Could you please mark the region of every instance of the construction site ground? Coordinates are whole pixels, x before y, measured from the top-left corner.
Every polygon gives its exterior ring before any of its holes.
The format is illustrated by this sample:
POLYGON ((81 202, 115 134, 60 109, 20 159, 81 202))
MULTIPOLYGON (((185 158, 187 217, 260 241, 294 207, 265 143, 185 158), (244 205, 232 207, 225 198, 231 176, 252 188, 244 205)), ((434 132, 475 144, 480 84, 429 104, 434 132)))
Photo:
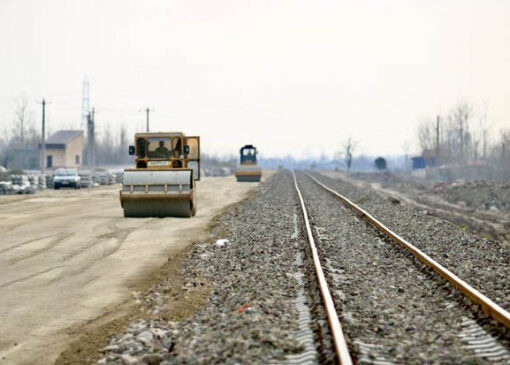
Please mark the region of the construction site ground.
POLYGON ((485 209, 479 202, 488 201, 501 207, 508 207, 509 191, 508 184, 496 184, 490 181, 484 181, 465 184, 465 183, 454 182, 438 184, 428 180, 401 176, 389 173, 366 173, 338 171, 320 171, 322 175, 334 178, 339 178, 360 187, 369 187, 392 200, 401 201, 423 210, 430 214, 440 217, 468 230, 498 239, 506 248, 510 250, 510 212, 504 208, 498 209, 485 209), (458 185, 465 188, 464 195, 477 202, 476 206, 466 206, 466 201, 460 201, 458 196, 449 195, 448 188, 454 188, 458 185), (491 195, 495 198, 495 202, 488 199, 486 195, 491 195), (488 194, 485 190, 493 190, 488 194))
MULTIPOLYGON (((228 207, 247 197, 260 184, 254 183, 239 183, 232 176, 205 178, 197 184, 198 212, 195 218, 124 218, 119 202, 118 185, 78 190, 47 190, 38 194, 0 197, 0 293, 0 364, 31 364, 52 363, 67 346, 78 338, 83 331, 103 326, 127 315, 136 301, 136 294, 151 284, 162 266, 171 271, 174 265, 179 272, 179 255, 193 242, 205 235, 212 220, 228 207)), ((271 174, 265 172, 263 181, 271 174)))

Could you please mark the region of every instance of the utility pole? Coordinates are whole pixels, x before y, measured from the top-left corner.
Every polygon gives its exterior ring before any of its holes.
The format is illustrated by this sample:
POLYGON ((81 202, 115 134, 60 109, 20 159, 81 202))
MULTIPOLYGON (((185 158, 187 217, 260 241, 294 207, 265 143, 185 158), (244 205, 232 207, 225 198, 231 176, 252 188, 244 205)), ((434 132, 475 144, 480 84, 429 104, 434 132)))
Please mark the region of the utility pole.
POLYGON ((146 131, 148 132, 150 131, 149 118, 149 114, 152 110, 153 113, 155 110, 148 107, 146 109, 142 109, 139 111, 145 111, 146 113, 146 131))
POLYGON ((45 167, 46 163, 45 158, 45 110, 46 102, 44 98, 43 98, 41 103, 42 105, 42 127, 41 142, 41 146, 40 167, 41 173, 42 175, 45 171, 45 167))
POLYGON ((440 149, 440 117, 441 116, 437 115, 436 134, 436 164, 438 164, 440 149))
POLYGON ((485 127, 483 130, 483 159, 485 160, 487 157, 487 130, 485 127))
POLYGON ((88 163, 91 167, 95 166, 95 108, 92 108, 92 111, 88 113, 87 118, 87 132, 88 152, 88 163))

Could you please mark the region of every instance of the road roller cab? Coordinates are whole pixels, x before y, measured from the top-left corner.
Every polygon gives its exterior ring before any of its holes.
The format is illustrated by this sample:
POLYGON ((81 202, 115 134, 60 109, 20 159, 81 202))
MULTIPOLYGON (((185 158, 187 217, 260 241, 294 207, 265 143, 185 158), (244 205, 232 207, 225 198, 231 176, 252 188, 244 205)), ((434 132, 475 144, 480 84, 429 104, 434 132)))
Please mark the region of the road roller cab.
POLYGON ((196 181, 200 179, 200 138, 196 136, 189 137, 179 132, 165 132, 151 133, 147 132, 135 134, 135 144, 129 147, 129 155, 135 155, 135 169, 125 169, 120 197, 121 204, 123 208, 125 217, 189 217, 196 215, 196 181))
POLYGON ((244 145, 240 150, 240 163, 236 169, 235 174, 237 181, 242 182, 257 182, 261 180, 262 171, 260 166, 257 165, 257 149, 252 145, 244 145))

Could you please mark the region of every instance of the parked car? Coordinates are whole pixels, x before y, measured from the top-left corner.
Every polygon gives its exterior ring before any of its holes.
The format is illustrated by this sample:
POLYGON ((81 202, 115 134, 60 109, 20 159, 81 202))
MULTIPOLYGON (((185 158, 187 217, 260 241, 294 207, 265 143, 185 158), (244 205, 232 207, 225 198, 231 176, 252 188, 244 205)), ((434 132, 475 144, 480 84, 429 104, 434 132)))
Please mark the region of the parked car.
POLYGON ((70 168, 57 168, 54 173, 54 177, 53 181, 54 189, 58 189, 62 187, 72 187, 76 189, 80 189, 81 180, 77 170, 70 168))

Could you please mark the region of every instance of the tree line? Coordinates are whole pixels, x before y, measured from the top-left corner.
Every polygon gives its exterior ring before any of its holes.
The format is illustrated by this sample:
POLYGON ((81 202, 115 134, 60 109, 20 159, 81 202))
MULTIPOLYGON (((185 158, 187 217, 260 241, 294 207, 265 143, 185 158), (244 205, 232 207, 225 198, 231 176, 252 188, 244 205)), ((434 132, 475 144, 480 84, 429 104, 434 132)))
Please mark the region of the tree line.
MULTIPOLYGON (((0 136, 0 165, 10 169, 40 169, 41 137, 42 133, 40 125, 36 125, 35 113, 26 96, 21 96, 16 99, 14 107, 12 122, 2 132, 0 136)), ((95 165, 111 165, 130 164, 132 160, 128 153, 128 146, 131 141, 124 126, 121 126, 118 130, 114 130, 109 124, 103 124, 102 133, 95 138, 94 155, 95 165)), ((84 163, 90 166, 90 151, 92 148, 85 140, 84 154, 84 163)), ((56 130, 47 127, 46 139, 56 130)))
POLYGON ((435 120, 431 118, 421 121, 418 128, 418 138, 423 156, 428 159, 434 159, 436 165, 476 165, 490 167, 506 175, 510 174, 510 160, 509 156, 510 138, 510 129, 503 129, 495 136, 491 136, 487 123, 487 111, 476 112, 474 106, 466 102, 462 102, 453 107, 448 113, 436 116, 435 120))

